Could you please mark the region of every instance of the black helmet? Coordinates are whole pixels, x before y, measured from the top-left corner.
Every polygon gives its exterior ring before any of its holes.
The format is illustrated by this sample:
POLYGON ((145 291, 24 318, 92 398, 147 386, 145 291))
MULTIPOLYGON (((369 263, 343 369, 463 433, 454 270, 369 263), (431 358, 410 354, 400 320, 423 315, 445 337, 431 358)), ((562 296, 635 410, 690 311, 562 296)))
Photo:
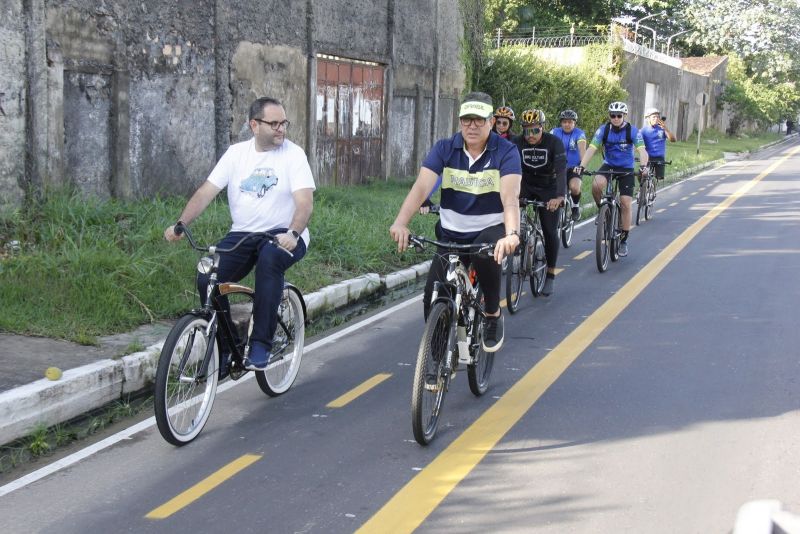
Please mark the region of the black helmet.
POLYGON ((578 118, 578 116, 576 112, 570 109, 569 109, 562 111, 559 115, 559 121, 564 120, 573 120, 577 122, 578 118))

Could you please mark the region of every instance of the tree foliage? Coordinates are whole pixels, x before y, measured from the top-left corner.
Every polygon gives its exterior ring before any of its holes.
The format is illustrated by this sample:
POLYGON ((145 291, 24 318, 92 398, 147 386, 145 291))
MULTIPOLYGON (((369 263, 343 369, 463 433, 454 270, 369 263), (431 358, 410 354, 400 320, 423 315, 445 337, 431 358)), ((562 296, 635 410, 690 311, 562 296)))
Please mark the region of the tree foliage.
MULTIPOLYGON (((536 56, 529 47, 504 47, 490 52, 481 76, 481 84, 474 88, 491 94, 497 107, 504 102, 512 107, 518 114, 529 108, 542 108, 548 118, 548 128, 557 125, 556 117, 563 109, 573 109, 579 114, 581 127, 592 132, 606 119, 608 102, 626 99, 627 94, 608 63, 598 64, 587 62, 579 67, 569 67, 558 65, 536 56)), ((610 50, 604 54, 598 53, 592 55, 597 58, 612 58, 615 54, 610 50)))

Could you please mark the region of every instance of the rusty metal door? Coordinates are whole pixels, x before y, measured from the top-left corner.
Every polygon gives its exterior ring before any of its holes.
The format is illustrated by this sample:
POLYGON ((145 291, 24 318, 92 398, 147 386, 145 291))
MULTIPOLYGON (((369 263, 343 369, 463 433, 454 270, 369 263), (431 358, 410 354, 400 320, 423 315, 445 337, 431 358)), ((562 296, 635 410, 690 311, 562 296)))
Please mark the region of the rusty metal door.
POLYGON ((319 174, 317 181, 322 184, 349 185, 365 183, 369 177, 381 176, 383 96, 384 68, 374 63, 323 56, 317 58, 317 154, 319 174))

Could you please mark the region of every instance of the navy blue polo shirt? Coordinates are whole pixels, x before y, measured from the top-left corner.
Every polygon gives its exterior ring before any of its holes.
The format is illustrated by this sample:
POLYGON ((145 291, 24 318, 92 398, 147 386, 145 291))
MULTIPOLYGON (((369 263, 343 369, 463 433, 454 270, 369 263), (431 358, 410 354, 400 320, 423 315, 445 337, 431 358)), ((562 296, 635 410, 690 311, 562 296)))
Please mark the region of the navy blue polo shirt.
POLYGON ((422 166, 442 176, 440 219, 444 237, 452 239, 474 239, 482 230, 504 222, 503 209, 500 193, 500 177, 512 174, 521 174, 521 164, 519 152, 515 145, 491 131, 484 153, 470 167, 468 155, 465 153, 463 135, 459 132, 452 137, 438 141, 431 150, 423 162, 422 166))

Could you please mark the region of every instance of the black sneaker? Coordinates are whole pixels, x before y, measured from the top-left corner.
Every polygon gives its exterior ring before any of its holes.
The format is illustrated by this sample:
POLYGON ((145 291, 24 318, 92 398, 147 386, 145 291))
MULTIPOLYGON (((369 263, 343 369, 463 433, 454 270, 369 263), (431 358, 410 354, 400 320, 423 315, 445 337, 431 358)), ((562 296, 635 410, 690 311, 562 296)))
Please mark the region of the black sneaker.
POLYGON ((622 241, 619 245, 618 255, 621 257, 626 257, 628 254, 628 246, 626 241, 622 241))
POLYGON ((497 317, 486 317, 485 327, 482 338, 482 347, 485 352, 495 352, 501 348, 504 340, 504 323, 503 316, 501 315, 497 317))
POLYGON ((544 285, 542 291, 542 295, 546 296, 550 296, 553 292, 554 284, 554 278, 546 277, 544 285))

